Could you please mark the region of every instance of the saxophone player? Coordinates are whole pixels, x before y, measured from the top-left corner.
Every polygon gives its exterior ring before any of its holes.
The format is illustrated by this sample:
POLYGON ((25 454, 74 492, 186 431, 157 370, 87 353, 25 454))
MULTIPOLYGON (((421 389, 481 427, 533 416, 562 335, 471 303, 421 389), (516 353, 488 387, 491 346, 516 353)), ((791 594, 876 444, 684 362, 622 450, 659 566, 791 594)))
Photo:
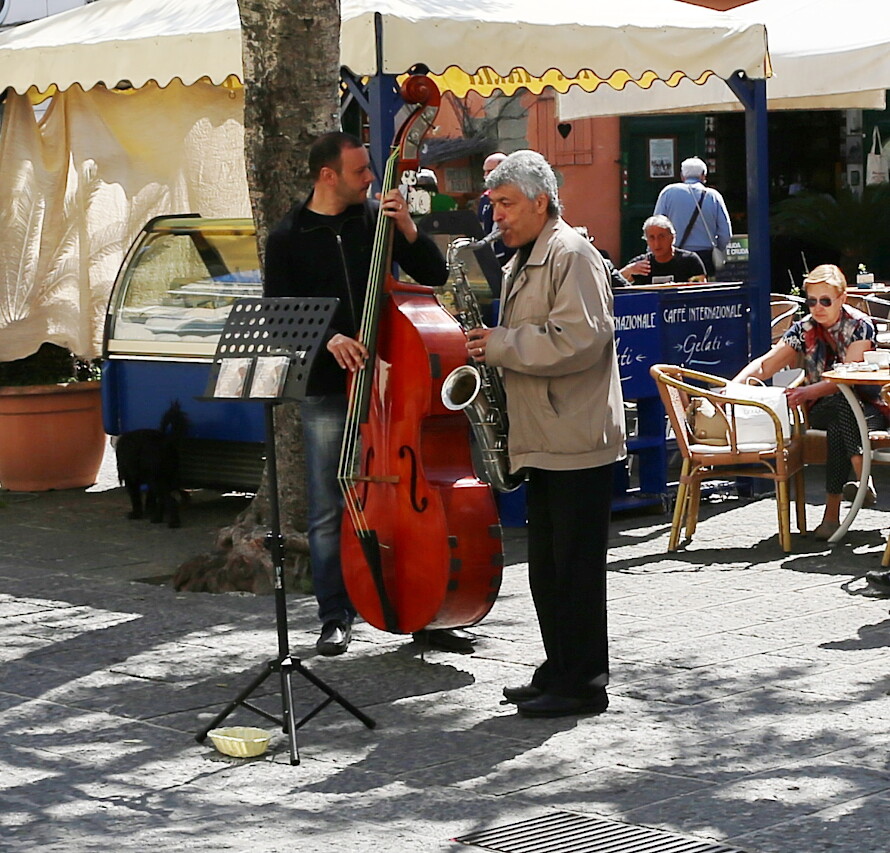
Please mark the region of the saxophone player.
POLYGON ((562 219, 555 173, 540 153, 525 150, 511 153, 486 179, 494 220, 506 245, 517 251, 504 269, 499 326, 470 330, 466 347, 472 360, 501 369, 507 400, 509 469, 527 472, 529 580, 546 656, 528 685, 504 688, 504 697, 525 717, 550 717, 601 713, 607 709, 609 672, 606 615, 606 559, 611 503, 613 463, 626 456, 622 397, 615 349, 612 295, 602 257, 593 246, 562 219))

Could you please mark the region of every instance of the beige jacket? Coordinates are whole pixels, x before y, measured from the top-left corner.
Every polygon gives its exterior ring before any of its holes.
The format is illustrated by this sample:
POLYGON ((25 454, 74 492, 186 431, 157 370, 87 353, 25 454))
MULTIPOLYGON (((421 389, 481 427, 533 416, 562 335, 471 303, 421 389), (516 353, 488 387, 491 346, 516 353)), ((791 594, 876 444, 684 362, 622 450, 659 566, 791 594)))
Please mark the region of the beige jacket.
POLYGON ((527 466, 549 470, 573 470, 602 466, 626 457, 623 403, 614 340, 613 299, 602 257, 587 241, 559 217, 548 221, 535 242, 526 265, 512 278, 516 255, 505 268, 499 325, 492 330, 486 349, 488 363, 502 368, 509 420, 509 453, 512 472, 527 466))

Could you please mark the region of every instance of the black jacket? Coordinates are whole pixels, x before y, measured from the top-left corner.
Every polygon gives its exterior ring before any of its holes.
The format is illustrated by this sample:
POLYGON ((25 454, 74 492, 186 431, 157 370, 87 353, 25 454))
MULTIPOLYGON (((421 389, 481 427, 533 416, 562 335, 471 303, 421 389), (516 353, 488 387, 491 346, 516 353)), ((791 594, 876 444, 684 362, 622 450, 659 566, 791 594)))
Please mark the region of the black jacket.
MULTIPOLYGON (((328 332, 328 339, 338 333, 355 338, 359 330, 370 267, 379 203, 371 200, 349 207, 340 217, 318 218, 305 212, 308 199, 293 208, 269 235, 265 256, 264 294, 269 297, 299 297, 303 296, 338 297, 340 301, 328 332), (324 219, 330 219, 332 224, 326 225, 324 219)), ((394 228, 393 257, 396 263, 421 284, 441 287, 447 280, 446 264, 437 246, 427 234, 419 233, 416 241, 410 245, 398 229, 394 228)), ((309 395, 346 393, 346 373, 324 348, 316 357, 308 387, 309 395)))

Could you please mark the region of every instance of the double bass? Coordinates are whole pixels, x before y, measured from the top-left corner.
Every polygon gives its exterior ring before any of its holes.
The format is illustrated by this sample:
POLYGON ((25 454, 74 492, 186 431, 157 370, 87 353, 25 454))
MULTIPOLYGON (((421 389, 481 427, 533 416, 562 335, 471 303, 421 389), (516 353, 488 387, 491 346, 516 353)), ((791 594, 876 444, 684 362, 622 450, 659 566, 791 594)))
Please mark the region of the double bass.
MULTIPOLYGON (((433 288, 397 280, 392 274, 393 221, 381 214, 377 222, 370 275, 359 337, 370 354, 363 367, 353 373, 338 477, 345 501, 341 538, 341 560, 346 588, 358 613, 373 626, 392 633, 409 633, 426 628, 449 628, 471 625, 484 617, 497 597, 503 569, 502 535, 493 492, 474 472, 467 420, 463 413, 447 410, 441 399, 442 383, 453 369, 467 363, 466 336, 457 321, 439 304, 433 288)), ((380 195, 399 185, 409 192, 416 182, 421 139, 434 122, 440 100, 439 90, 427 76, 410 76, 401 89, 404 101, 417 106, 395 134, 380 195)))

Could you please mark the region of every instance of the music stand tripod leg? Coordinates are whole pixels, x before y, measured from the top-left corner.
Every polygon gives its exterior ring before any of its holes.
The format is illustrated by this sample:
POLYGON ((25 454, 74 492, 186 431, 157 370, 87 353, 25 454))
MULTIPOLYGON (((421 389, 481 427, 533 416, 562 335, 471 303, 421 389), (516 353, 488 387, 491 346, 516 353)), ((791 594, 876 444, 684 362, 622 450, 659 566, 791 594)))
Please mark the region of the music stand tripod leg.
POLYGON ((291 677, 291 668, 286 661, 280 664, 281 686, 281 691, 283 706, 284 729, 288 737, 289 747, 290 765, 299 765, 300 761, 295 722, 296 717, 293 698, 293 693, 291 677))
POLYGON ((292 659, 292 667, 329 697, 320 704, 311 715, 302 719, 296 728, 300 727, 325 706, 331 702, 336 702, 347 711, 363 723, 367 728, 372 729, 376 727, 375 721, 350 702, 337 691, 309 670, 297 659, 292 659))
POLYGON ((196 733, 195 738, 198 743, 203 743, 209 731, 215 728, 229 716, 237 707, 242 706, 248 707, 245 701, 275 670, 277 661, 271 661, 266 665, 266 669, 262 672, 243 689, 211 722, 196 733))

